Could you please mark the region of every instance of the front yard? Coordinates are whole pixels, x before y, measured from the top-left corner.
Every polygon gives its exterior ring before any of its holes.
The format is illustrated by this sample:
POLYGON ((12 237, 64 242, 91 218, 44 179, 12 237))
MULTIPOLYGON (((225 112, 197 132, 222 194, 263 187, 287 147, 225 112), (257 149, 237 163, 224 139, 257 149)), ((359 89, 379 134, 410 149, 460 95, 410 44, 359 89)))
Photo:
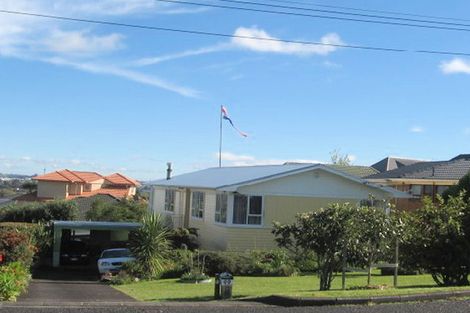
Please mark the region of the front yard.
MULTIPOLYGON (((330 291, 318 291, 319 283, 317 276, 271 277, 235 277, 233 291, 234 298, 239 298, 259 297, 273 295, 280 295, 306 297, 351 297, 397 295, 428 293, 444 291, 470 290, 470 287, 441 288, 436 286, 430 275, 399 276, 399 288, 395 289, 390 287, 383 290, 373 289, 358 289, 366 285, 367 278, 363 273, 357 274, 352 273, 347 276, 347 291, 341 291, 341 276, 336 277, 330 291)), ((139 301, 207 301, 213 299, 214 283, 204 284, 186 284, 178 282, 178 279, 164 279, 155 281, 148 281, 114 287, 139 301)), ((382 285, 393 286, 393 277, 375 275, 372 279, 372 285, 382 285)))

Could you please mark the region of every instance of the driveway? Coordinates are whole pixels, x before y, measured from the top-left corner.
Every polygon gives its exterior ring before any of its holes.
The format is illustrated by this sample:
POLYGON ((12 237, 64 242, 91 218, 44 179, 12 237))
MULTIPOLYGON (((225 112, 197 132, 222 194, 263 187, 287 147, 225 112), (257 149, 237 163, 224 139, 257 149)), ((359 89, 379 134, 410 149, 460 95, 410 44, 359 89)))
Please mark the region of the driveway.
POLYGON ((121 302, 134 302, 135 300, 107 285, 100 283, 96 274, 88 272, 78 271, 51 270, 47 271, 41 271, 34 274, 27 293, 21 296, 18 300, 19 303, 41 304, 74 303, 81 303, 85 302, 90 303, 121 302))

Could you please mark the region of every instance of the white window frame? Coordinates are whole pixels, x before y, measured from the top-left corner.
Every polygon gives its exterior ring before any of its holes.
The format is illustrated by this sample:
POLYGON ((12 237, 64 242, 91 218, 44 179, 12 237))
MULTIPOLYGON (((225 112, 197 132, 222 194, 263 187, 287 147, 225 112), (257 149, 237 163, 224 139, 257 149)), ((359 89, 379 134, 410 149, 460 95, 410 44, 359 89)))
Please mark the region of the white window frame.
POLYGON ((263 227, 264 223, 264 197, 259 195, 250 195, 238 194, 234 194, 233 196, 231 218, 232 218, 231 223, 232 226, 239 227, 258 228, 263 227), (247 197, 247 210, 246 214, 245 223, 242 224, 238 223, 234 223, 235 207, 235 197, 237 197, 238 196, 242 196, 247 197), (259 214, 251 214, 250 211, 250 199, 253 197, 257 197, 261 198, 261 213, 259 214), (260 223, 258 224, 250 224, 248 223, 249 219, 249 217, 259 217, 260 219, 260 223))
MULTIPOLYGON (((216 203, 215 208, 214 219, 215 223, 226 224, 227 224, 228 210, 228 208, 229 198, 227 193, 217 193, 216 196, 216 203), (225 202, 222 206, 218 207, 220 206, 219 197, 223 197, 225 198, 225 202), (222 208, 223 209, 225 209, 225 220, 222 220, 223 214, 222 208)), ((220 200, 221 201, 223 201, 223 199, 220 200)))
POLYGON ((167 212, 171 213, 175 213, 176 195, 176 190, 172 189, 165 189, 164 207, 164 211, 167 212), (173 199, 168 199, 171 198, 169 195, 170 193, 172 194, 172 198, 173 199), (172 202, 173 203, 169 203, 168 200, 172 200, 172 202), (171 206, 171 210, 170 208, 171 206))
POLYGON ((192 191, 191 194, 191 217, 194 219, 198 219, 202 220, 204 218, 205 212, 205 192, 201 191, 192 191), (195 194, 201 195, 201 199, 199 199, 198 207, 195 207, 195 194))

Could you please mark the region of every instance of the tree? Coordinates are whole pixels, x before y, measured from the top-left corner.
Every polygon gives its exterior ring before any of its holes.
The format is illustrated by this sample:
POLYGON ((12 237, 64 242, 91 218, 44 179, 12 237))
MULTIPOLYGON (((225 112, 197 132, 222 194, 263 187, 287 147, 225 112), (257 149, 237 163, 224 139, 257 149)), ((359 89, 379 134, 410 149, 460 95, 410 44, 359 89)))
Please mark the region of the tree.
POLYGON ((300 248, 306 252, 313 251, 317 259, 318 267, 318 274, 320 278, 320 290, 329 290, 336 271, 341 267, 342 262, 342 258, 349 248, 351 236, 349 232, 352 228, 347 226, 351 221, 351 217, 353 213, 353 209, 351 205, 347 203, 345 204, 333 204, 326 208, 318 211, 297 215, 296 220, 293 224, 282 225, 278 223, 274 223, 273 233, 276 237, 276 241, 280 247, 297 250, 300 248))
POLYGON ((463 192, 456 197, 450 196, 446 203, 440 196, 437 203, 433 203, 431 199, 427 198, 424 200, 423 207, 413 214, 408 217, 408 226, 411 236, 407 236, 404 241, 402 250, 408 255, 408 259, 412 257, 416 261, 416 266, 422 268, 431 274, 435 282, 440 286, 465 286, 469 285, 468 275, 470 274, 470 207, 464 198, 463 192))
POLYGON ((334 151, 330 152, 331 163, 337 165, 343 165, 347 166, 351 165, 351 159, 349 155, 347 154, 343 154, 345 155, 340 154, 340 150, 336 149, 334 151))
POLYGON ((130 240, 130 249, 136 259, 136 263, 142 277, 147 278, 156 278, 163 271, 165 263, 168 258, 170 249, 170 243, 168 239, 169 235, 169 229, 166 220, 163 216, 158 214, 156 215, 149 213, 142 218, 142 226, 135 232, 131 233, 130 240))
POLYGON ((470 172, 469 172, 459 180, 458 184, 450 187, 443 194, 443 198, 447 201, 451 196, 456 197, 463 191, 465 192, 464 199, 465 201, 469 202, 470 198, 470 172))
POLYGON ((29 181, 25 181, 21 186, 22 189, 28 190, 29 193, 31 193, 36 190, 37 190, 37 183, 31 180, 27 180, 29 181))
POLYGON ((93 203, 91 208, 86 214, 87 220, 96 221, 121 222, 137 222, 141 220, 144 215, 148 212, 148 208, 146 203, 140 201, 130 200, 121 200, 120 202, 114 203, 105 202, 101 200, 98 200, 93 203))

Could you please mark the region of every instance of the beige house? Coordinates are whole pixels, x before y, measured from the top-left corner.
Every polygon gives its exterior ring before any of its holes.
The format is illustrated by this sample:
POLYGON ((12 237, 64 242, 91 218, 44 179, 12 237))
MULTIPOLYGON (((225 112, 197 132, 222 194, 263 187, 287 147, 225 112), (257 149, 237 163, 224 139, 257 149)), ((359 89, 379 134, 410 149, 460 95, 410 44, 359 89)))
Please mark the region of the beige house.
POLYGON ((371 195, 378 200, 390 200, 410 196, 395 189, 374 184, 332 166, 319 164, 285 164, 280 165, 212 168, 192 173, 177 176, 171 179, 153 182, 150 200, 150 207, 154 212, 166 215, 172 220, 174 227, 193 227, 198 229, 201 247, 205 249, 224 250, 268 249, 276 246, 271 230, 273 221, 284 223, 293 221, 297 213, 306 212, 319 209, 333 202, 346 202, 358 204, 369 199, 371 195))
POLYGON ((69 200, 84 197, 90 197, 98 195, 109 195, 117 199, 128 198, 135 195, 136 187, 140 184, 135 180, 127 177, 121 174, 117 173, 107 176, 103 176, 95 172, 75 171, 64 169, 66 170, 56 171, 31 178, 37 182, 37 192, 32 194, 25 195, 17 198, 16 201, 36 201, 59 200, 69 200))

